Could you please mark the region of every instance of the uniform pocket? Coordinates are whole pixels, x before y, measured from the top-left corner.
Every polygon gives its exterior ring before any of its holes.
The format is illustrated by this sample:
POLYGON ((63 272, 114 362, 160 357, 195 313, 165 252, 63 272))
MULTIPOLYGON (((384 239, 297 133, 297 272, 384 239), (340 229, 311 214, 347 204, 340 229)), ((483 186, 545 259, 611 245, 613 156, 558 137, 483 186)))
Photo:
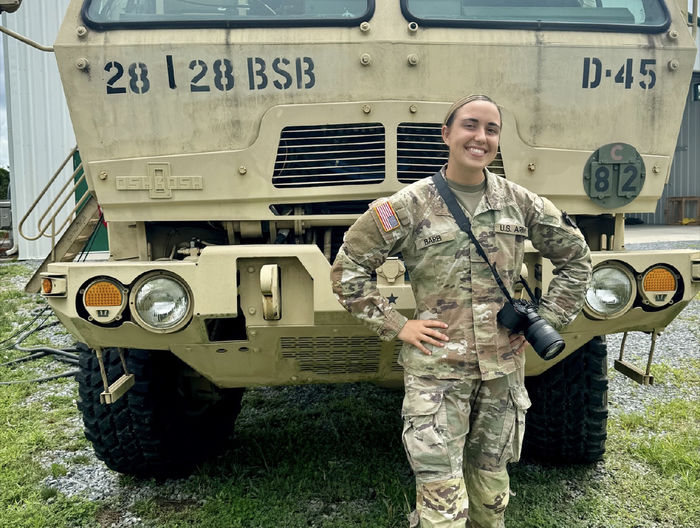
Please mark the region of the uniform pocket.
POLYGON ((446 412, 444 404, 444 394, 440 391, 429 392, 421 391, 407 391, 404 397, 402 412, 404 423, 402 438, 408 459, 418 479, 425 481, 436 480, 450 477, 452 473, 450 458, 443 432, 446 422, 446 412))
POLYGON ((518 385, 509 388, 509 395, 510 401, 502 436, 503 448, 501 463, 504 465, 509 462, 516 462, 520 459, 525 427, 525 415, 531 404, 527 391, 524 385, 518 385))

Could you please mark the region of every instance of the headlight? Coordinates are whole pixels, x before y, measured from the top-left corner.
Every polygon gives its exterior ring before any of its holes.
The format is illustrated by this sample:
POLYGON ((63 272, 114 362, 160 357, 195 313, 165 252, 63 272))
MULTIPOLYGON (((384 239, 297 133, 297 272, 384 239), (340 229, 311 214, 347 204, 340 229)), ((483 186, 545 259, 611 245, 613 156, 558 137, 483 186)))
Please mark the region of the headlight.
POLYGON ((624 264, 607 261, 594 269, 591 282, 586 294, 586 303, 584 308, 586 313, 595 318, 603 319, 616 317, 625 313, 632 304, 636 295, 636 282, 630 270, 624 264))
POLYGON ((192 297, 189 289, 181 279, 165 272, 155 272, 147 275, 138 280, 133 288, 130 299, 130 305, 133 319, 140 325, 150 330, 166 333, 179 330, 188 323, 192 313, 192 297))

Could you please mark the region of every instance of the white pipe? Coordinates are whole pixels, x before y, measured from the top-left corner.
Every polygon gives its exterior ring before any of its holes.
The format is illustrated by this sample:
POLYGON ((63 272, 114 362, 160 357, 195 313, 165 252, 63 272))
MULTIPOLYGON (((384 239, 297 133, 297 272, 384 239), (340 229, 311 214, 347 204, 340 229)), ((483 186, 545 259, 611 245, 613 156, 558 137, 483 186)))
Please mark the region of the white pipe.
POLYGON ((45 46, 38 43, 5 27, 0 26, 0 31, 11 37, 42 51, 49 52, 53 52, 54 50, 53 46, 45 46))

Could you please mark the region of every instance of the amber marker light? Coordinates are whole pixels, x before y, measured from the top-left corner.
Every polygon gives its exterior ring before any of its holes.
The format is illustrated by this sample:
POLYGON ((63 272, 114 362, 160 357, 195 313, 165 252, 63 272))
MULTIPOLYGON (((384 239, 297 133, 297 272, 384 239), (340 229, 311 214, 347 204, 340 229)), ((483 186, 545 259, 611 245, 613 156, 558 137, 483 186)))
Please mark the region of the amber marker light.
POLYGON ((676 279, 668 268, 656 267, 648 271, 645 276, 643 282, 643 290, 651 292, 659 292, 676 291, 676 279))
POLYGON ((640 290, 645 304, 659 308, 671 303, 678 289, 678 282, 676 276, 672 270, 665 266, 661 265, 656 265, 648 269, 642 276, 640 282, 640 290))
POLYGON ((45 296, 50 297, 64 297, 67 290, 67 282, 65 277, 51 276, 46 276, 41 279, 40 293, 45 296))
POLYGON ((86 307, 104 307, 121 306, 124 300, 122 292, 120 288, 112 282, 104 280, 100 280, 92 283, 86 290, 84 294, 84 303, 86 307))

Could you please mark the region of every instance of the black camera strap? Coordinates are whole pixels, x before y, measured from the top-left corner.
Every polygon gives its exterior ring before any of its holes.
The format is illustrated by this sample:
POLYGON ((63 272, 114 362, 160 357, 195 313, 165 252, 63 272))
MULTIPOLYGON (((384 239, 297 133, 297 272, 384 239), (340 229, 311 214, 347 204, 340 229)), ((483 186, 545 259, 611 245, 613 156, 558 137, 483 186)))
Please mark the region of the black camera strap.
MULTIPOLYGON (((502 280, 495 266, 491 263, 481 245, 471 230, 471 225, 469 220, 462 209, 459 205, 454 194, 448 185, 440 171, 431 176, 441 196, 447 205, 450 212, 461 229, 468 234, 478 253, 483 259, 489 267, 499 287, 511 305, 513 300, 502 280)), ((521 281, 525 286, 524 282, 521 277, 521 281)))

